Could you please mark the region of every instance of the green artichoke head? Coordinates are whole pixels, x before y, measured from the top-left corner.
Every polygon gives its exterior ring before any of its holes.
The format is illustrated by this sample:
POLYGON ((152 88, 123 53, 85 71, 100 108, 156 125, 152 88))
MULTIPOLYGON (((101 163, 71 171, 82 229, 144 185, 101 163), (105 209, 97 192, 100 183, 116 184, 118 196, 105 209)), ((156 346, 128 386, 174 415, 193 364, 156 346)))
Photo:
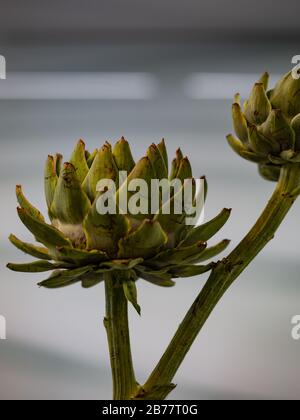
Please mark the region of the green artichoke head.
MULTIPOLYGON (((145 181, 151 194, 150 184, 152 179, 167 179, 169 183, 174 179, 180 179, 185 189, 184 181, 188 179, 193 180, 191 167, 188 159, 178 149, 168 177, 168 159, 164 140, 149 147, 145 156, 135 164, 128 142, 122 137, 113 148, 107 142, 99 149, 89 154, 82 139, 78 142, 68 162, 62 163, 62 155, 50 156, 46 159, 44 180, 45 194, 50 222, 46 221, 42 214, 25 197, 20 186, 15 187, 19 205, 17 209, 20 219, 41 245, 30 244, 22 241, 12 234, 9 238, 15 247, 38 259, 33 262, 21 264, 9 263, 7 268, 23 272, 37 272, 52 271, 51 276, 38 284, 47 288, 59 288, 79 282, 86 288, 96 285, 105 278, 106 273, 110 273, 122 280, 125 294, 135 307, 139 308, 136 302, 135 283, 138 277, 159 286, 174 286, 173 278, 187 277, 207 272, 213 264, 198 264, 215 256, 226 248, 230 241, 224 240, 211 247, 207 247, 207 242, 226 222, 230 214, 230 209, 225 209, 213 219, 197 227, 186 225, 184 212, 177 214, 173 205, 175 194, 169 196, 167 203, 161 200, 157 211, 152 214, 150 208, 144 214, 132 214, 119 211, 104 214, 98 211, 97 203, 106 190, 98 190, 99 180, 112 180, 116 186, 114 194, 115 202, 119 203, 118 199, 130 181, 140 179, 145 181), (167 214, 161 210, 168 203, 171 211, 167 214), (120 172, 127 174, 127 178, 120 180, 120 172)), ((127 192, 129 200, 133 192, 127 192)))
POLYGON ((232 107, 232 116, 234 129, 238 138, 228 134, 227 139, 230 145, 239 155, 248 160, 258 164, 260 174, 265 178, 272 181, 278 181, 281 167, 288 162, 300 163, 300 79, 295 77, 291 70, 275 85, 274 89, 268 90, 268 81, 269 77, 268 73, 264 73, 258 81, 253 87, 249 97, 244 103, 242 108, 240 101, 240 95, 236 93, 232 107))

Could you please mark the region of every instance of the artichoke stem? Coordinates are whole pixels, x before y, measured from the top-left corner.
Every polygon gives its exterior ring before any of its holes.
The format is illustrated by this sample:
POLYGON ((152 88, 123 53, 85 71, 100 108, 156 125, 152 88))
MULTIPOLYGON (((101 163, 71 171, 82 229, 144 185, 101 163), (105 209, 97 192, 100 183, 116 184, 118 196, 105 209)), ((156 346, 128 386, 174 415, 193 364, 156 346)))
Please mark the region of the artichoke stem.
POLYGON ((287 214, 300 192, 300 164, 288 164, 282 167, 279 181, 271 198, 263 212, 251 230, 231 253, 228 257, 217 263, 213 269, 209 278, 184 318, 168 347, 147 381, 143 387, 146 394, 151 393, 153 389, 162 388, 170 384, 177 371, 195 339, 213 310, 221 298, 230 286, 256 256, 274 236, 276 231, 287 214))
POLYGON ((105 277, 106 315, 104 319, 104 324, 107 333, 113 384, 113 400, 127 400, 137 393, 137 384, 135 378, 131 354, 130 341, 128 323, 128 306, 121 282, 116 275, 111 272, 106 272, 105 277))

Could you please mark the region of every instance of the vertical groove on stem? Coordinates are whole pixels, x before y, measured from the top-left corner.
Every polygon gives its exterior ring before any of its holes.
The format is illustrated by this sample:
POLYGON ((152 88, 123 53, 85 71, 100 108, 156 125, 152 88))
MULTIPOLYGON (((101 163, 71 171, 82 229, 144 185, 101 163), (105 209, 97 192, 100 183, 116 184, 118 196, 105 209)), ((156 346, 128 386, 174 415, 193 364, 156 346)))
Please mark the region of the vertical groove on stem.
POLYGON ((137 386, 132 361, 128 323, 128 307, 126 298, 123 291, 122 283, 114 273, 106 273, 105 276, 106 315, 104 319, 104 324, 107 333, 113 384, 113 400, 123 400, 130 399, 137 391, 137 386))

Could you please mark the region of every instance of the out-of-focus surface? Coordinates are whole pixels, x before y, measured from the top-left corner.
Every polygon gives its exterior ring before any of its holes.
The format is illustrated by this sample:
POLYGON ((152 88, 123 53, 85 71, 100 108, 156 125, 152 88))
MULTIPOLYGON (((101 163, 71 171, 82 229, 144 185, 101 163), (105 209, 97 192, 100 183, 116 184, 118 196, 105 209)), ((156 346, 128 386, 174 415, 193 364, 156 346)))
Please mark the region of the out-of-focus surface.
MULTIPOLYGON (((124 37, 133 27, 137 34, 125 42, 121 38, 109 43, 108 30, 103 22, 96 27, 108 31, 101 43, 101 30, 94 39, 82 29, 84 43, 68 41, 73 32, 67 25, 65 39, 61 24, 57 23, 63 42, 59 45, 57 32, 51 44, 51 26, 43 28, 35 16, 31 32, 21 20, 16 24, 13 12, 7 7, 8 24, 1 26, 0 52, 7 59, 7 80, 0 80, 0 138, 1 236, 0 313, 7 319, 7 340, 0 340, 0 399, 52 398, 111 398, 111 386, 105 333, 102 325, 104 298, 102 285, 86 291, 77 286, 55 291, 39 289, 35 284, 45 276, 9 272, 5 267, 6 261, 24 261, 31 259, 13 248, 6 239, 11 231, 25 240, 32 239, 15 214, 14 184, 21 183, 27 196, 45 213, 43 190, 43 166, 47 154, 61 151, 67 160, 76 140, 82 136, 90 150, 107 140, 115 141, 123 134, 132 144, 136 159, 143 154, 150 143, 165 137, 171 157, 178 145, 189 156, 196 176, 206 175, 210 184, 205 217, 212 217, 223 207, 233 207, 232 217, 218 237, 232 238, 231 249, 255 221, 275 185, 259 178, 255 166, 237 157, 227 146, 225 135, 231 131, 230 94, 240 90, 245 94, 259 73, 268 70, 276 76, 291 68, 291 57, 300 53, 293 34, 298 34, 293 18, 297 3, 290 2, 290 23, 284 19, 275 44, 268 42, 268 35, 275 22, 265 13, 267 26, 260 20, 240 18, 242 43, 225 18, 223 27, 219 17, 214 40, 208 40, 214 18, 208 13, 207 28, 201 26, 196 11, 194 20, 186 19, 180 28, 179 7, 174 5, 175 16, 170 25, 178 36, 159 43, 159 36, 138 39, 138 30, 151 29, 151 25, 140 27, 129 22, 124 37), (180 40, 189 29, 203 34, 205 42, 197 36, 185 42, 180 40), (256 23, 260 37, 256 40, 252 35, 256 23)), ((178 386, 172 394, 172 398, 300 398, 300 342, 291 339, 291 317, 300 313, 299 244, 299 218, 300 206, 297 202, 274 240, 237 281, 219 304, 197 339, 175 379, 178 386)), ((173 289, 156 288, 140 280, 138 287, 142 318, 130 311, 133 352, 138 379, 142 382, 155 364, 183 316, 205 281, 205 276, 189 279, 179 279, 173 289)), ((279 2, 264 2, 273 4, 274 17, 280 16, 279 2)), ((115 10, 116 22, 121 11, 115 10)))

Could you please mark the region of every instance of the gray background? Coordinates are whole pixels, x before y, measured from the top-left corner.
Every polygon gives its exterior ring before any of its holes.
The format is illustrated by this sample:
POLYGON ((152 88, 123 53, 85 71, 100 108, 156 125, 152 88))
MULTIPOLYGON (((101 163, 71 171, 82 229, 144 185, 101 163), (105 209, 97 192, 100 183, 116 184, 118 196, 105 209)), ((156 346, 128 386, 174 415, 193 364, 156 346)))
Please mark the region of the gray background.
MULTIPOLYGON (((239 159, 227 146, 225 135, 231 131, 230 98, 237 90, 248 92, 258 73, 268 70, 276 76, 291 69, 291 56, 299 54, 299 1, 261 1, 125 1, 2 1, 0 17, 0 51, 7 59, 7 81, 0 81, 0 138, 1 236, 0 313, 7 318, 7 341, 0 341, 0 399, 111 398, 111 385, 105 333, 102 324, 104 297, 102 285, 86 291, 77 286, 56 291, 40 290, 35 284, 45 276, 9 272, 5 267, 6 261, 24 261, 29 260, 7 242, 10 231, 28 241, 30 237, 17 218, 14 185, 20 182, 32 202, 45 212, 43 192, 43 167, 46 154, 61 151, 67 160, 76 140, 82 136, 90 150, 107 140, 115 141, 123 134, 132 144, 136 159, 142 155, 150 143, 165 136, 171 155, 179 145, 190 158, 196 175, 206 174, 210 185, 205 217, 212 217, 223 207, 233 207, 232 218, 215 240, 225 237, 232 238, 231 248, 237 243, 255 221, 275 185, 259 179, 255 165, 239 159), (102 75, 106 77, 86 95, 87 86, 78 79, 84 73, 102 75), (132 89, 125 85, 128 73, 141 73, 145 80, 132 88, 140 93, 141 99, 133 99, 132 89), (67 91, 57 88, 57 76, 67 91), (114 74, 114 82, 106 76, 110 73, 114 74), (212 81, 218 79, 217 89, 212 81)), ((175 378, 178 385, 171 397, 192 399, 205 398, 300 398, 300 341, 291 340, 291 316, 300 313, 299 244, 299 204, 297 202, 274 240, 235 283, 211 316, 175 378)), ((147 377, 205 280, 205 276, 177 280, 176 287, 167 290, 139 282, 138 289, 142 313, 141 319, 130 309, 133 353, 137 375, 141 382, 147 377)))

